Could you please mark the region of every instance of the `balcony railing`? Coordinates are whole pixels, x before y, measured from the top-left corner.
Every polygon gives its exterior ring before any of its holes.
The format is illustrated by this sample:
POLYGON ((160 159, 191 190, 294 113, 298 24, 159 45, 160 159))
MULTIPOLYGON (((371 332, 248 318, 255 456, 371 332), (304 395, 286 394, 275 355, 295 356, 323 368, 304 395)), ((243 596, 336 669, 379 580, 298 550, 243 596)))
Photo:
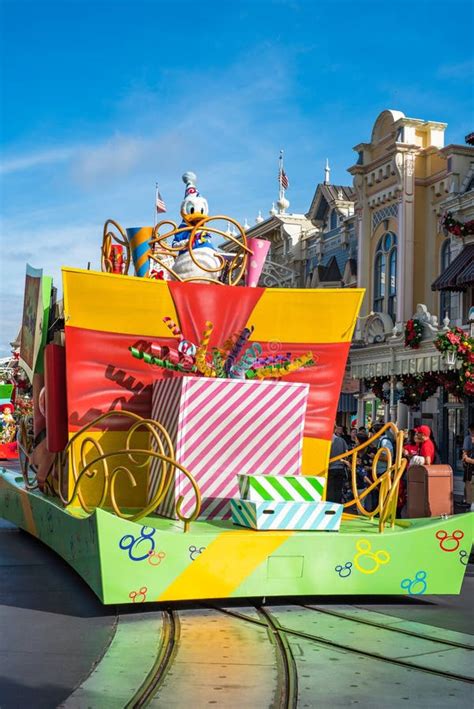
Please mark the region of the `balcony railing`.
POLYGON ((294 270, 273 261, 269 261, 267 260, 264 265, 262 273, 259 280, 259 286, 264 287, 272 287, 295 288, 298 286, 298 273, 294 270))

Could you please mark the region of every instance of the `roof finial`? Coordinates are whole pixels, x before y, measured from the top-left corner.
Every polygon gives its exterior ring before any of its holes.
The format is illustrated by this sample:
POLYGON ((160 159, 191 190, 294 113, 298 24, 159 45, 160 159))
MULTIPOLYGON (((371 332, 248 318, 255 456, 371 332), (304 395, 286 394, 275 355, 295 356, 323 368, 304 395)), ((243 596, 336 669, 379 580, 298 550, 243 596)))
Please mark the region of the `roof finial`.
POLYGON ((328 158, 326 160, 325 173, 324 184, 329 185, 330 183, 330 170, 328 158))

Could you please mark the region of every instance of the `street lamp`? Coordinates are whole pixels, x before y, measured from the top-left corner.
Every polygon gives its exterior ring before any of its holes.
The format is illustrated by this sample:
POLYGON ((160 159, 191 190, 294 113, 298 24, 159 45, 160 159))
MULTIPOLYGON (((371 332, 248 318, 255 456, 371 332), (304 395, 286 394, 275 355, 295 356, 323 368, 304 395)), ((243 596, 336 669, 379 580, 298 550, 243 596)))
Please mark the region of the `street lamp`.
POLYGON ((446 350, 445 357, 448 368, 449 369, 451 370, 455 368, 457 360, 457 354, 455 350, 446 350))

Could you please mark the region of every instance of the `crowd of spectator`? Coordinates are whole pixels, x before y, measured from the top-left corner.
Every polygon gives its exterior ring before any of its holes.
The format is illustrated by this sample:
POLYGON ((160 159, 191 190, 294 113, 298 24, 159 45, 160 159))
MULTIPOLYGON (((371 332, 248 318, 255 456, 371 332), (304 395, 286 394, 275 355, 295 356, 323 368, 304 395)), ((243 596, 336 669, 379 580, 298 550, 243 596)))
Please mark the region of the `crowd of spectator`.
MULTIPOLYGON (((348 431, 345 427, 336 425, 333 436, 330 454, 331 459, 359 447, 356 460, 356 479, 357 491, 364 509, 370 512, 377 508, 379 499, 378 487, 364 494, 374 481, 374 475, 379 478, 387 469, 390 458, 393 462, 395 454, 395 442, 390 430, 386 430, 380 436, 369 443, 370 439, 380 432, 385 425, 381 422, 375 422, 369 430, 366 426, 355 427, 348 431)), ((407 468, 412 465, 430 465, 440 461, 430 426, 422 425, 406 431, 403 451, 403 455, 407 460, 407 468)), ((354 498, 351 477, 351 463, 352 455, 330 463, 328 474, 327 500, 340 503, 348 502, 354 498)), ((400 483, 397 505, 397 516, 403 516, 406 505, 406 473, 400 483)), ((471 453, 474 457, 474 426, 472 426, 473 449, 471 453)), ((354 512, 358 509, 355 505, 346 511, 354 512)))

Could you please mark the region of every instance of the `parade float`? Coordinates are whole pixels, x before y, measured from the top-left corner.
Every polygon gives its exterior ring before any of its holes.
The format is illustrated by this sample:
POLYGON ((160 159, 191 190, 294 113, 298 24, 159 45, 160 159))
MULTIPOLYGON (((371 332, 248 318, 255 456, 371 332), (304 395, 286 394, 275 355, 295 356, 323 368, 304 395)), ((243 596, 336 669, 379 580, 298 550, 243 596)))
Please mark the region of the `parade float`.
POLYGON ((101 251, 102 271, 62 268, 63 303, 49 279, 28 266, 19 363, 30 379, 33 412, 22 419, 18 436, 20 463, 18 470, 0 470, 0 515, 49 545, 77 571, 105 604, 249 597, 368 594, 457 594, 460 590, 472 542, 472 515, 401 521, 395 517, 399 485, 405 469, 402 433, 389 423, 370 442, 391 431, 395 452, 379 446, 372 467, 370 486, 359 495, 356 483, 357 448, 346 454, 354 498, 343 505, 326 501, 327 472, 336 411, 350 344, 363 293, 360 289, 283 289, 257 286, 269 245, 266 241, 248 238, 243 228, 231 217, 209 216, 207 201, 199 194, 194 173, 186 173, 180 225, 165 219, 154 226, 125 229, 115 220, 105 222, 101 251), (364 499, 375 490, 379 502, 369 513, 365 508, 364 499), (222 222, 234 225, 234 233, 222 228, 222 222), (226 239, 232 248, 221 249, 226 239))

